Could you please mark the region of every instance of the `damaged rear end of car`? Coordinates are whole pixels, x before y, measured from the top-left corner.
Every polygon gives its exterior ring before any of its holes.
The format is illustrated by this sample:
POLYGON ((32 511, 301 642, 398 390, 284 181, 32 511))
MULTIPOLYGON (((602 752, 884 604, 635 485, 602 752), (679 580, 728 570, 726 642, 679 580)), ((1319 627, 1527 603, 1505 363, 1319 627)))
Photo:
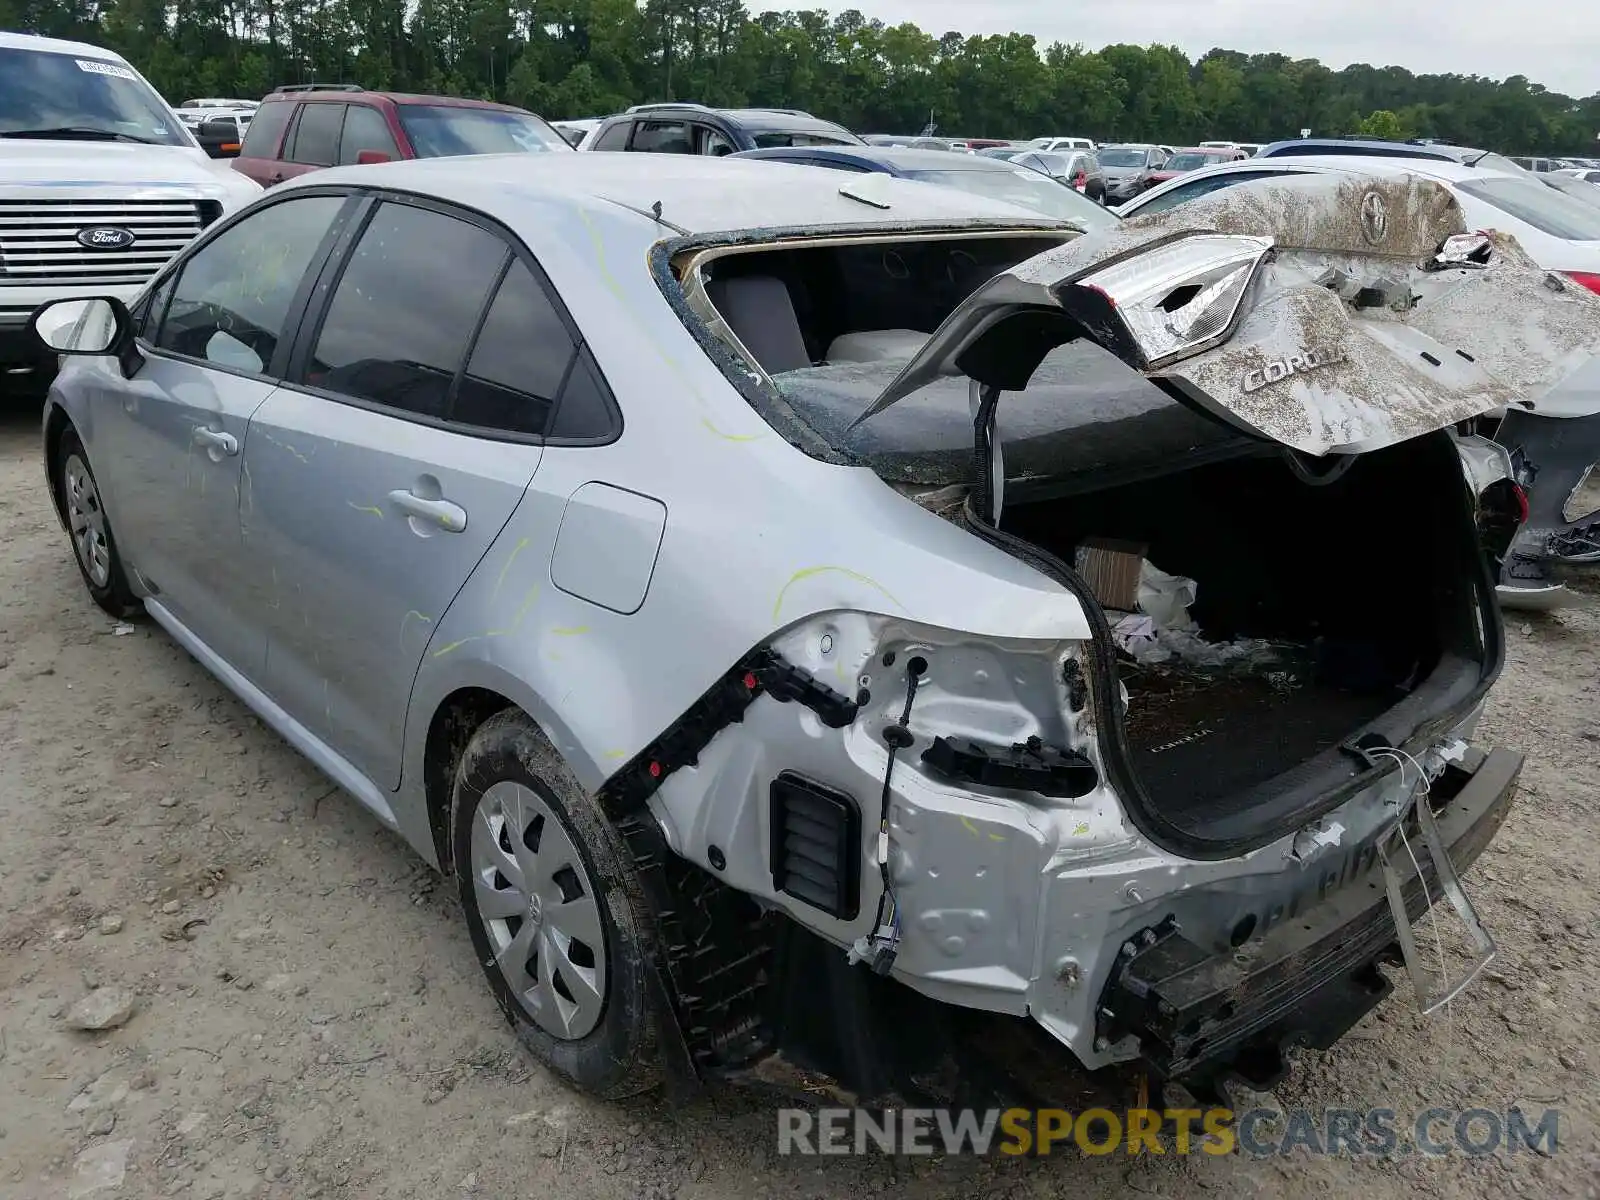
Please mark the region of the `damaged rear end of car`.
POLYGON ((1056 596, 1033 617, 972 595, 965 618, 938 625, 906 616, 905 598, 783 621, 780 595, 771 635, 602 789, 645 865, 664 924, 662 981, 694 1073, 777 1079, 787 1067, 823 1072, 857 1095, 961 1095, 951 1078, 997 1071, 989 1017, 1044 1035, 1089 1069, 1138 1060, 1157 1078, 1209 1096, 1231 1075, 1270 1087, 1295 1041, 1328 1047, 1392 990, 1380 962, 1405 961, 1425 1009, 1459 992, 1494 951, 1457 877, 1506 819, 1522 758, 1473 740, 1478 714, 1502 663, 1501 626, 1459 433, 1482 414, 1576 386, 1600 350, 1600 298, 1556 286, 1513 245, 1469 231, 1448 191, 1418 179, 1306 179, 1243 187, 1086 237, 1026 231, 661 246, 656 279, 731 382, 800 452, 854 469, 968 537, 977 562, 999 549, 1056 596), (1450 980, 1423 977, 1410 926, 1437 899, 1466 926, 1472 957, 1450 980), (917 255, 939 253, 948 288, 929 286, 917 255), (852 262, 883 266, 871 296, 852 262))

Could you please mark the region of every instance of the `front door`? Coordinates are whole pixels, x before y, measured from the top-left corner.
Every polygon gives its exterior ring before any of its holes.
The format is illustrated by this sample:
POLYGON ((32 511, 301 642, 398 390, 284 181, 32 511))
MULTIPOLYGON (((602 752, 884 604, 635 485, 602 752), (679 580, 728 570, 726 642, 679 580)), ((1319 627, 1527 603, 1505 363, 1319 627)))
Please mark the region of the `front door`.
MULTIPOLYGON (((451 416, 475 333, 481 345, 501 323, 486 306, 510 287, 511 250, 498 232, 430 207, 387 201, 376 206, 326 303, 319 327, 296 352, 291 381, 268 398, 252 419, 245 462, 253 503, 244 527, 244 554, 257 582, 269 625, 264 689, 293 716, 380 787, 397 787, 406 707, 417 668, 442 615, 509 519, 540 462, 541 447, 533 437, 490 437, 451 416), (419 282, 426 281, 427 303, 417 303, 419 282)), ((538 336, 538 328, 518 319, 502 335, 520 347, 538 336)))
POLYGON ((275 364, 293 305, 345 202, 340 196, 310 196, 286 200, 253 214, 198 249, 155 293, 163 311, 150 313, 142 346, 146 361, 130 380, 120 380, 101 401, 102 434, 111 468, 112 510, 134 569, 168 611, 235 668, 254 679, 261 663, 265 635, 248 617, 250 602, 240 558, 240 509, 248 503, 248 481, 242 469, 251 416, 276 387, 275 364))

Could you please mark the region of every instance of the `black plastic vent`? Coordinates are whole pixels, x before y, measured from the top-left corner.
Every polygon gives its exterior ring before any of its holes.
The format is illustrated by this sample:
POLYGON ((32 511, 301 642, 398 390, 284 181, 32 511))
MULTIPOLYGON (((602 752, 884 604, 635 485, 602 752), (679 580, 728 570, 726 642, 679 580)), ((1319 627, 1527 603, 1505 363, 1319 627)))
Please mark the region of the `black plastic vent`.
POLYGON ((861 816, 856 802, 846 794, 787 771, 771 783, 770 857, 774 888, 843 920, 855 919, 859 911, 861 847, 861 816))

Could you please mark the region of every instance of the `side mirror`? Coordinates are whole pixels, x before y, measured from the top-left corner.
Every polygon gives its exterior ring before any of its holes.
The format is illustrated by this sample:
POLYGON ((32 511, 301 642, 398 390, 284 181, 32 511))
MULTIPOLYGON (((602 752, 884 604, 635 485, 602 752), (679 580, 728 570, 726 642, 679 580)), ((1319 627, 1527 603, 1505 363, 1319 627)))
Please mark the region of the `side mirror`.
POLYGON ((216 159, 237 157, 241 149, 241 139, 237 126, 230 121, 215 120, 203 122, 194 130, 196 138, 209 157, 216 159))
POLYGON ((124 375, 130 377, 144 362, 135 345, 131 317, 125 304, 116 297, 93 297, 81 299, 63 299, 47 302, 35 310, 30 318, 28 328, 34 339, 47 350, 56 354, 89 356, 114 355, 118 358, 124 375))
POLYGON ((368 149, 358 151, 356 162, 360 165, 373 165, 392 161, 392 156, 385 151, 368 149))

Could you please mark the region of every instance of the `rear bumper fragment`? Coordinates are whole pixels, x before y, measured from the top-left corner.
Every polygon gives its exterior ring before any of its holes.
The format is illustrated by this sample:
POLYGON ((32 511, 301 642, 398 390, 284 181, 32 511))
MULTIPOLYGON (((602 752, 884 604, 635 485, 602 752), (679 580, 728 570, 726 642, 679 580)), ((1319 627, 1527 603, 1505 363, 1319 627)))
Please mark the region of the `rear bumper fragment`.
MULTIPOLYGON (((1327 1050, 1389 994, 1392 986, 1377 964, 1397 957, 1396 931, 1377 866, 1311 910, 1235 950, 1211 951, 1191 941, 1169 920, 1127 943, 1099 1001, 1096 1034, 1112 1043, 1131 1035, 1138 1038, 1140 1056, 1158 1079, 1181 1083, 1201 1101, 1221 1099, 1217 1084, 1233 1076, 1262 1091, 1276 1084, 1287 1071, 1282 1052, 1295 1043, 1327 1050)), ((1450 770, 1434 786, 1438 830, 1458 871, 1474 860, 1498 831, 1511 807, 1524 759, 1516 753, 1498 748, 1450 770), (1459 789, 1440 805, 1437 798, 1459 784, 1459 789)), ((1408 861, 1404 868, 1405 907, 1414 921, 1425 911, 1427 901, 1422 882, 1408 861)), ((1437 881, 1429 858, 1419 853, 1429 893, 1438 896, 1437 881)))

